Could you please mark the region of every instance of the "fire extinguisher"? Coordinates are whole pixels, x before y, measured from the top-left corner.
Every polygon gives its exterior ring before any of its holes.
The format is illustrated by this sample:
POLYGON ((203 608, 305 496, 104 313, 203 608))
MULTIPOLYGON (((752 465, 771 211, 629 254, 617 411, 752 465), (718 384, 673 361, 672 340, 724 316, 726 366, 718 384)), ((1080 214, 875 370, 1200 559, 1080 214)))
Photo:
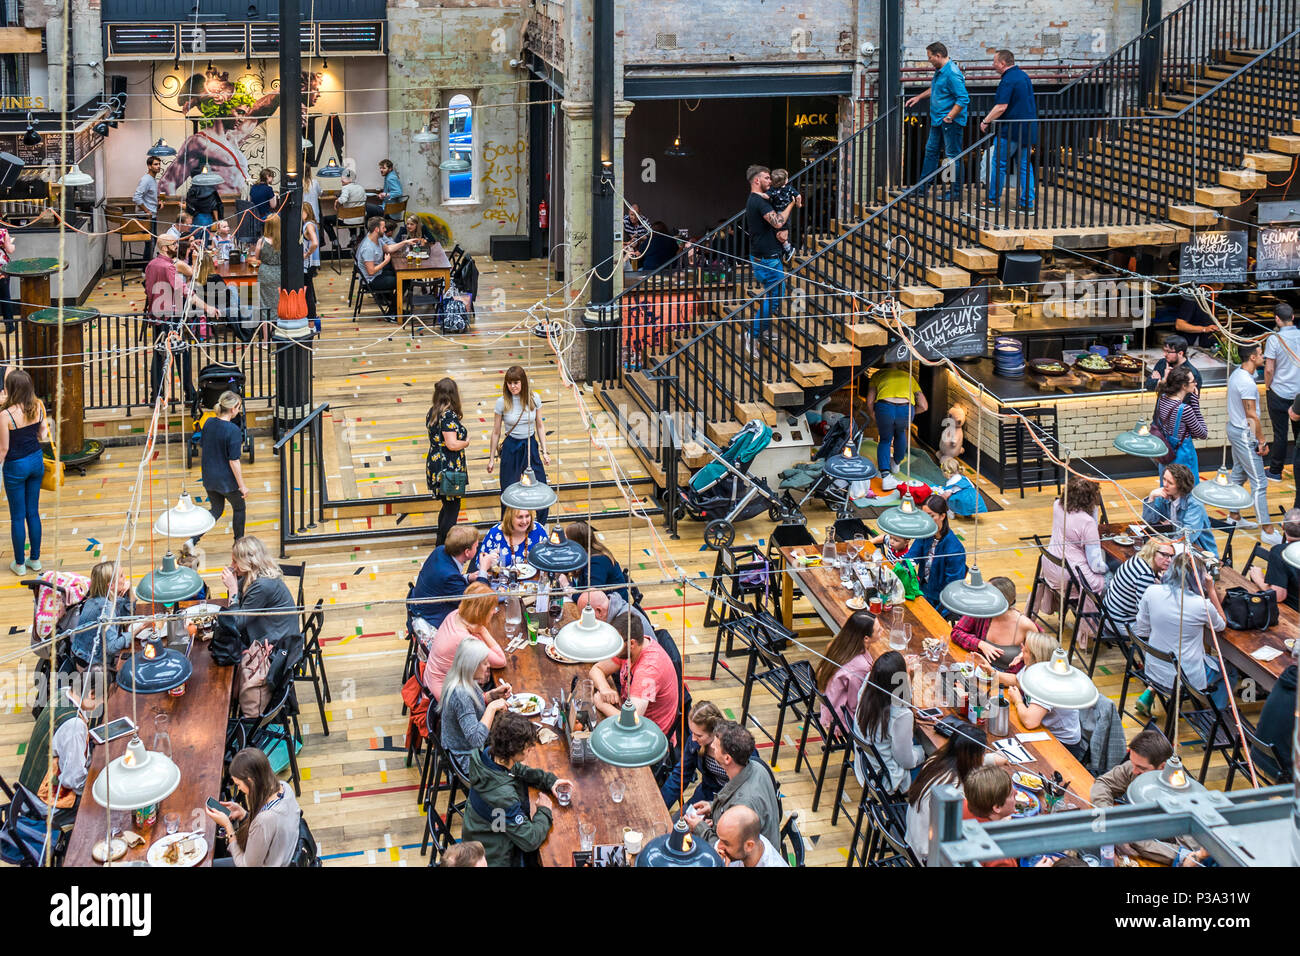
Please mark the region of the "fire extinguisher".
POLYGON ((548 209, 546 201, 542 200, 538 206, 538 224, 539 228, 544 230, 548 228, 548 209))

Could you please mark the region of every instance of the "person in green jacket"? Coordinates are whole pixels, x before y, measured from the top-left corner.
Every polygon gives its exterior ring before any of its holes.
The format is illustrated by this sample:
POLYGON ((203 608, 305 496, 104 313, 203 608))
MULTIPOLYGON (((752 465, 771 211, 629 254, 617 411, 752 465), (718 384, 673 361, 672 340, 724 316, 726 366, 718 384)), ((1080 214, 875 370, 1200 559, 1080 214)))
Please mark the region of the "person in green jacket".
POLYGON ((490 731, 488 747, 471 753, 469 773, 470 791, 466 803, 462 840, 478 840, 483 846, 488 866, 525 866, 526 854, 534 853, 546 840, 552 825, 552 803, 547 794, 559 783, 569 783, 554 774, 524 765, 519 760, 535 742, 535 731, 531 722, 520 715, 507 712, 498 715, 490 731), (530 807, 529 787, 539 790, 536 806, 530 807))

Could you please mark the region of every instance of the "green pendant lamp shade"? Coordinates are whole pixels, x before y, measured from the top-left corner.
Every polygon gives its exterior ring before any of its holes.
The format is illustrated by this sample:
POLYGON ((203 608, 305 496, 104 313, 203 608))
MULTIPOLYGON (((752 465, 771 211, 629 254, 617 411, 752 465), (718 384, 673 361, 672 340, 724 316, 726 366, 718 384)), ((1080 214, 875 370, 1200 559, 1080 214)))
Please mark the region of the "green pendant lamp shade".
POLYGON ((419 144, 433 144, 439 142, 439 136, 438 132, 431 130, 426 123, 413 137, 413 141, 419 144))
POLYGON ((707 842, 693 838, 684 819, 679 818, 669 833, 655 838, 645 845, 636 862, 637 867, 671 868, 678 867, 719 868, 724 866, 722 859, 707 842))
POLYGON ((931 537, 938 531, 937 522, 927 513, 918 507, 910 497, 903 497, 898 506, 889 509, 882 513, 877 522, 881 531, 896 537, 911 539, 921 539, 931 537))
POLYGON ((316 174, 318 177, 331 178, 340 178, 343 173, 342 167, 337 163, 335 159, 331 158, 326 165, 318 169, 316 174))
POLYGON ((137 600, 162 604, 172 604, 195 597, 204 588, 204 583, 200 575, 192 569, 178 566, 174 554, 169 551, 164 555, 161 567, 151 572, 142 579, 136 588, 137 600))
POLYGON ((1207 792, 1205 787, 1193 778, 1185 769, 1178 754, 1173 754, 1166 763, 1163 769, 1146 772, 1135 778, 1128 787, 1127 796, 1130 803, 1135 804, 1156 802, 1162 796, 1189 796, 1207 792))
POLYGON ((630 701, 625 701, 618 715, 605 718, 596 727, 591 736, 591 745, 593 753, 604 762, 615 766, 627 768, 657 765, 668 753, 668 741, 664 733, 653 721, 638 715, 630 701))
POLYGON ((154 529, 155 533, 169 537, 180 537, 187 538, 208 533, 216 524, 210 511, 196 507, 188 492, 182 491, 175 506, 162 513, 155 522, 154 529))
POLYGON ((1204 504, 1230 511, 1239 511, 1252 505, 1254 499, 1250 491, 1242 485, 1230 481, 1229 471, 1221 466, 1213 479, 1199 482, 1192 490, 1192 497, 1204 504))
POLYGON ((1168 454, 1168 447, 1162 439, 1151 432, 1148 421, 1140 418, 1132 430, 1120 433, 1114 440, 1114 447, 1125 454, 1137 457, 1157 458, 1168 454))
POLYGON ((613 626, 596 618, 594 609, 589 605, 583 609, 579 619, 562 627, 556 636, 554 645, 557 652, 572 661, 594 663, 610 659, 622 653, 624 648, 624 639, 613 626))
POLYGON ((587 551, 580 545, 566 538, 558 527, 547 537, 532 547, 528 554, 528 562, 540 570, 552 574, 564 574, 576 572, 586 566, 588 559, 587 551))
POLYGON ((221 176, 211 171, 209 165, 205 163, 202 171, 191 178, 192 185, 201 186, 210 186, 215 187, 220 185, 224 182, 221 176))
POLYGON ((471 165, 468 161, 461 157, 453 154, 449 159, 440 162, 440 169, 449 172, 464 172, 470 169, 471 165))
POLYGON ((111 761, 96 778, 92 787, 92 795, 97 803, 111 810, 133 810, 157 804, 176 790, 181 780, 180 770, 172 760, 164 754, 147 750, 137 734, 132 737, 123 755, 111 761))
POLYGON ((1008 602, 1001 592, 983 579, 982 574, 977 565, 970 568, 966 578, 949 583, 940 593, 940 600, 943 605, 955 613, 974 618, 993 618, 1005 613, 1008 608, 1008 602))
POLYGON ((520 510, 537 511, 549 508, 559 499, 557 493, 547 485, 537 481, 532 468, 527 468, 521 474, 519 480, 509 486, 501 492, 500 501, 503 506, 520 510))
POLYGON ((1034 702, 1052 709, 1068 709, 1079 710, 1093 707, 1099 696, 1099 692, 1087 674, 1071 665, 1064 650, 1058 646, 1049 662, 1037 662, 1024 669, 1019 676, 1019 683, 1024 694, 1034 702))
POLYGON ((824 464, 824 473, 832 478, 849 482, 858 481, 865 481, 875 476, 878 472, 875 464, 868 459, 855 453, 851 445, 846 444, 842 453, 830 456, 824 464))
POLYGON ((168 145, 165 139, 161 138, 146 152, 147 157, 164 159, 176 156, 177 152, 175 148, 168 145))
POLYGON ((117 685, 130 693, 150 694, 170 691, 185 684, 192 675, 192 665, 187 657, 173 650, 163 648, 161 635, 144 642, 142 648, 128 659, 118 671, 117 685))

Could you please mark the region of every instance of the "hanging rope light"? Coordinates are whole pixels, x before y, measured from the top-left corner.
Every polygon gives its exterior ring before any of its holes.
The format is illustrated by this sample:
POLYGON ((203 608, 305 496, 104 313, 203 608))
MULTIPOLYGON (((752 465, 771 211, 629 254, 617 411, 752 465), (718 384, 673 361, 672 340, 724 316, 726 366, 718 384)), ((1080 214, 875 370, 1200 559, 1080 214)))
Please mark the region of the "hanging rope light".
MULTIPOLYGON (((964 579, 950 583, 940 592, 940 603, 955 613, 974 618, 993 618, 1005 613, 1009 605, 1002 592, 985 581, 978 567, 979 543, 979 492, 972 482, 976 497, 976 504, 973 517, 975 523, 973 557, 975 561, 964 579)), ((981 386, 980 395, 980 406, 977 410, 977 422, 975 479, 979 479, 982 449, 983 390, 981 386)))

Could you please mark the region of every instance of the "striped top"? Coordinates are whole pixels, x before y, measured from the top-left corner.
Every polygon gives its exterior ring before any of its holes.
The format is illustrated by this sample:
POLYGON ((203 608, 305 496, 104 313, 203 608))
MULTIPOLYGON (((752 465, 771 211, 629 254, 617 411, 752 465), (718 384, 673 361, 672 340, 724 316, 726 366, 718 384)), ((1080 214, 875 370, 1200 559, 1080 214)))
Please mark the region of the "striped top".
POLYGON ((1157 400, 1155 417, 1160 429, 1175 446, 1184 438, 1201 439, 1208 437, 1208 429, 1199 406, 1199 399, 1197 393, 1190 393, 1180 402, 1168 396, 1160 396, 1157 400), (1184 406, 1181 419, 1177 419, 1180 404, 1184 406), (1178 423, 1177 434, 1173 434, 1176 419, 1178 423))
POLYGON ((1103 596, 1103 605, 1110 617, 1117 622, 1133 623, 1137 617, 1139 603, 1146 590, 1156 582, 1154 571, 1147 562, 1135 554, 1120 565, 1115 572, 1103 596))

